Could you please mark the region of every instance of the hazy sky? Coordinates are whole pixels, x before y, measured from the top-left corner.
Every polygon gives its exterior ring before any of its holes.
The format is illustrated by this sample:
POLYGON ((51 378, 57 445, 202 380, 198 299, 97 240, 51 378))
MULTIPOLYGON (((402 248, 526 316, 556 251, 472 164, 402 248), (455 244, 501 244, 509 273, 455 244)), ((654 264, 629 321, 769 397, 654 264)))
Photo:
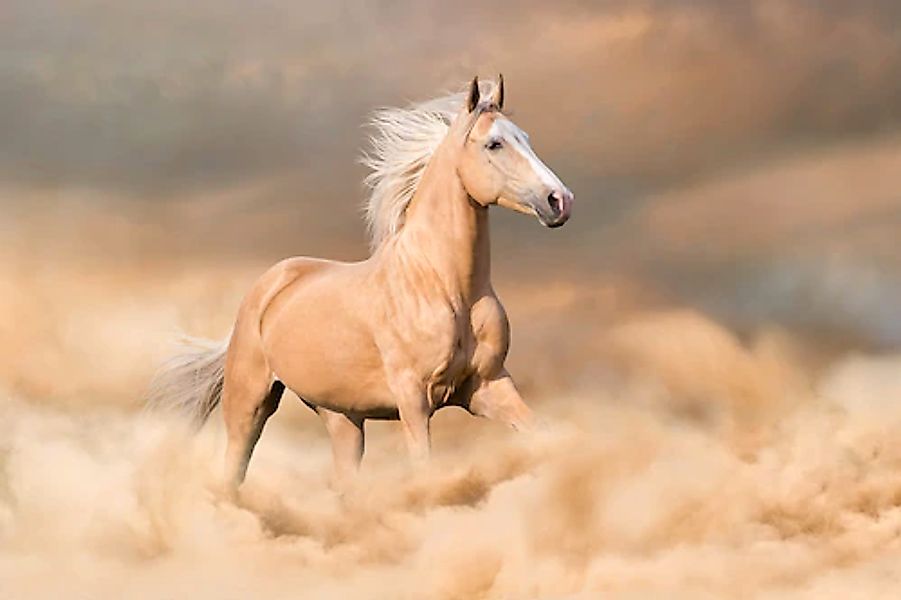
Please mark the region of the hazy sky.
POLYGON ((551 232, 518 215, 494 214, 495 249, 499 276, 593 279, 626 276, 678 302, 699 306, 738 326, 779 321, 883 344, 901 344, 901 6, 897 1, 625 2, 394 2, 74 1, 8 0, 0 12, 0 226, 11 261, 38 255, 57 262, 77 256, 128 261, 140 257, 272 260, 295 252, 355 258, 366 254, 359 212, 364 171, 355 161, 365 141, 364 117, 373 107, 429 98, 472 77, 505 73, 513 119, 531 134, 536 151, 576 193, 576 215, 564 229, 551 232))

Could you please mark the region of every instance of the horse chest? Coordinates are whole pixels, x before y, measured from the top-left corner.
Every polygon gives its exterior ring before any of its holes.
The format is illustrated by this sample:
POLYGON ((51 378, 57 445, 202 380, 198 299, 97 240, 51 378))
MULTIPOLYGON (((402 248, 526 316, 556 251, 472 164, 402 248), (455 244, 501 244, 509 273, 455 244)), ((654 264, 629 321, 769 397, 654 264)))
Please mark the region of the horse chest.
POLYGON ((458 315, 453 336, 443 342, 443 351, 437 354, 442 357, 434 361, 435 367, 428 380, 428 385, 433 404, 440 404, 446 401, 466 380, 474 375, 486 378, 496 374, 502 367, 509 347, 509 328, 507 318, 503 308, 494 296, 486 296, 475 303, 462 315, 458 315))
POLYGON ((427 363, 423 372, 425 390, 430 404, 434 409, 445 404, 457 388, 461 386, 470 372, 469 366, 472 353, 472 338, 461 331, 461 335, 454 336, 452 343, 446 344, 442 351, 434 355, 427 363))
POLYGON ((501 305, 490 291, 471 302, 462 302, 460 298, 449 298, 440 293, 430 294, 437 286, 395 298, 388 305, 381 322, 385 325, 375 344, 380 349, 389 382, 412 377, 420 382, 433 407, 441 406, 474 375, 487 376, 502 368, 508 345, 508 329, 506 316, 501 305))
POLYGON ((468 311, 460 313, 448 311, 436 326, 425 332, 423 337, 429 340, 423 342, 417 352, 423 373, 430 384, 454 387, 459 380, 463 378, 473 350, 473 335, 468 323, 468 311))

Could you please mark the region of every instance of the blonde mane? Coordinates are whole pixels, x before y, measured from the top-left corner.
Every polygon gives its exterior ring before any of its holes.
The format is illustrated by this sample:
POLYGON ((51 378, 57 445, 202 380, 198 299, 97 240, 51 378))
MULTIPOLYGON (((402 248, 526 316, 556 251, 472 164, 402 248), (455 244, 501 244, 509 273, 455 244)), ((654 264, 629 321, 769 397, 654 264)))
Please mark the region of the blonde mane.
MULTIPOLYGON (((374 112, 367 124, 375 131, 369 138, 369 148, 361 158, 361 163, 372 171, 363 179, 370 192, 364 203, 364 215, 370 239, 370 247, 373 251, 385 241, 398 233, 403 226, 406 209, 412 199, 431 156, 446 136, 451 124, 463 105, 465 97, 464 93, 455 93, 403 108, 383 108, 374 112)), ((493 82, 482 82, 482 95, 490 93, 494 86, 493 82)))

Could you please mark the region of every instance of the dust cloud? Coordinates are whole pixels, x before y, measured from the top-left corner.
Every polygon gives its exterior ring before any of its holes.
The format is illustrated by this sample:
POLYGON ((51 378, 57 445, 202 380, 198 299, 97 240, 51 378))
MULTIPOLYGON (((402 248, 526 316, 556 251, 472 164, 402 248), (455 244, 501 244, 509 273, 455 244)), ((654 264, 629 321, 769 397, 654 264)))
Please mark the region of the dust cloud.
POLYGON ((3 296, 5 313, 13 317, 3 331, 0 409, 0 598, 480 598, 791 597, 890 597, 901 575, 901 356, 849 352, 772 327, 736 335, 699 311, 662 307, 620 282, 604 286, 506 286, 516 339, 511 360, 527 397, 546 421, 546 431, 529 438, 451 409, 437 414, 434 425, 434 461, 418 472, 408 466, 396 424, 371 424, 363 472, 354 488, 341 496, 329 484, 330 448, 316 417, 289 397, 264 434, 239 503, 224 500, 217 481, 224 441, 219 415, 195 438, 168 417, 143 412, 139 395, 171 332, 180 327, 211 335, 227 330, 232 308, 256 266, 221 268, 195 265, 173 280, 169 269, 148 267, 141 273, 87 264, 61 271, 24 268, 4 274, 4 282, 20 294, 3 296), (551 319, 555 335, 539 327, 551 319))

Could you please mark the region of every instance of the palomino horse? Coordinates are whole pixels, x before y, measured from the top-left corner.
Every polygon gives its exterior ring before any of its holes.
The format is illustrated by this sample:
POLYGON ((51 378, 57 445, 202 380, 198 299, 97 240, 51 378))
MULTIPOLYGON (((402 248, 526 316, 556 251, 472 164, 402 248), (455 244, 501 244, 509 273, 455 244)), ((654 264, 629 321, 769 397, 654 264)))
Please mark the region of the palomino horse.
POLYGON ((340 478, 357 469, 364 450, 364 424, 367 419, 400 419, 410 454, 418 460, 429 454, 429 419, 437 409, 453 405, 523 430, 532 427, 533 417, 504 366, 509 344, 508 317, 491 284, 488 208, 495 204, 537 217, 546 227, 561 227, 570 216, 574 196, 531 150, 528 136, 503 114, 504 90, 502 77, 496 85, 480 86, 476 77, 465 95, 456 95, 402 109, 385 109, 374 116, 373 152, 363 160, 373 171, 366 181, 373 189, 366 205, 373 250, 367 261, 348 263, 301 257, 287 259, 270 268, 252 287, 240 307, 232 335, 224 345, 201 348, 171 361, 157 376, 150 399, 188 409, 202 423, 221 399, 227 432, 226 479, 233 492, 243 481, 251 454, 267 419, 275 412, 286 385, 320 415, 331 438, 336 472, 340 478))

